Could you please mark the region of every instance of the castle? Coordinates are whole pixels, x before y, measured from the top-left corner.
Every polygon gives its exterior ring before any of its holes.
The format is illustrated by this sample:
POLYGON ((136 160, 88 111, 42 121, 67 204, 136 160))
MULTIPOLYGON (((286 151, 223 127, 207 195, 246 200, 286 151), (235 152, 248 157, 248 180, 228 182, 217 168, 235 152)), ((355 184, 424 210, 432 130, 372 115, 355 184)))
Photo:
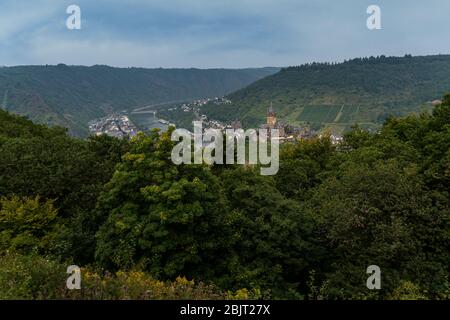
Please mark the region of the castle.
POLYGON ((261 129, 269 130, 269 136, 271 129, 278 129, 279 135, 279 142, 290 141, 294 141, 300 139, 309 138, 315 135, 308 127, 302 127, 289 124, 282 121, 278 121, 276 114, 273 107, 272 102, 267 110, 266 123, 260 126, 261 129))
POLYGON ((278 129, 279 131, 279 137, 285 137, 285 127, 284 123, 280 122, 277 121, 276 113, 275 112, 271 103, 269 108, 267 110, 267 117, 266 124, 262 125, 261 128, 270 130, 271 129, 278 129))
POLYGON ((276 115, 273 109, 272 102, 269 108, 268 107, 267 116, 267 123, 266 123, 268 127, 273 128, 275 127, 277 122, 276 115))

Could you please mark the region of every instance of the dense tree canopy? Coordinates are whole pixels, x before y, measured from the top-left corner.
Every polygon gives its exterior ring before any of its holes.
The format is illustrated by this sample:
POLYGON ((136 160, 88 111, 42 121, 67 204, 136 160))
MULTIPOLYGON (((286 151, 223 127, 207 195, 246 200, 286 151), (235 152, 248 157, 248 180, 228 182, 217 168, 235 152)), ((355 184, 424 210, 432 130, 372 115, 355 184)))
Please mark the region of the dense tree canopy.
POLYGON ((138 273, 142 283, 173 281, 180 276, 214 285, 224 291, 252 293, 253 297, 328 299, 448 299, 450 295, 449 271, 450 265, 450 95, 431 114, 387 119, 380 132, 373 134, 356 127, 345 136, 343 144, 333 145, 328 137, 283 144, 280 152, 280 170, 276 176, 261 176, 256 166, 173 165, 170 156, 174 143, 170 139, 171 132, 142 134, 128 141, 101 136, 84 140, 69 138, 63 129, 38 126, 24 119, 0 112, 0 253, 8 263, 0 264, 0 296, 23 296, 27 282, 21 282, 21 293, 4 288, 17 261, 28 266, 34 261, 45 266, 73 263, 115 273, 117 278, 105 280, 121 284, 122 275, 138 273), (378 265, 382 272, 382 290, 369 290, 366 286, 368 265, 378 265))
POLYGON ((96 255, 99 262, 106 266, 116 268, 129 268, 137 264, 158 276, 167 277, 174 277, 180 274, 195 276, 202 274, 207 277, 219 271, 221 263, 221 250, 227 247, 229 235, 226 226, 231 222, 218 179, 207 166, 176 166, 172 164, 170 157, 173 144, 170 140, 170 132, 160 136, 156 132, 149 136, 141 135, 132 141, 131 150, 123 158, 112 179, 106 186, 105 192, 100 195, 97 210, 98 214, 107 217, 97 236, 98 241, 96 255))

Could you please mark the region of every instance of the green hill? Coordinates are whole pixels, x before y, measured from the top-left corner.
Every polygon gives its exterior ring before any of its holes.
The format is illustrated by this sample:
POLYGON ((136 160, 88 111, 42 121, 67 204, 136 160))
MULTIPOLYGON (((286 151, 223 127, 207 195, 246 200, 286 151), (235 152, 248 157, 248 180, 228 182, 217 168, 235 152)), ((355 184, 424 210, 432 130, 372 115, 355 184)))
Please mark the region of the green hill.
POLYGON ((360 123, 363 127, 376 128, 390 115, 400 116, 410 113, 432 108, 431 102, 441 97, 450 90, 450 55, 414 57, 408 55, 404 57, 395 57, 359 58, 337 64, 316 63, 286 68, 275 74, 258 81, 228 96, 232 100, 232 104, 219 106, 211 105, 204 107, 202 111, 211 118, 224 121, 239 119, 246 126, 257 126, 264 121, 267 108, 272 101, 279 119, 283 119, 293 124, 309 123, 316 127, 329 126, 340 133, 355 123, 360 123))
POLYGON ((106 66, 68 66, 61 64, 56 66, 29 66, 7 67, 0 68, 0 98, 1 106, 6 110, 24 115, 37 122, 52 125, 60 125, 68 128, 72 134, 83 135, 87 134, 87 125, 88 121, 105 115, 114 111, 170 101, 220 96, 242 88, 255 81, 278 71, 278 68, 242 69, 235 70, 223 69, 155 69, 133 68, 114 68, 106 66))

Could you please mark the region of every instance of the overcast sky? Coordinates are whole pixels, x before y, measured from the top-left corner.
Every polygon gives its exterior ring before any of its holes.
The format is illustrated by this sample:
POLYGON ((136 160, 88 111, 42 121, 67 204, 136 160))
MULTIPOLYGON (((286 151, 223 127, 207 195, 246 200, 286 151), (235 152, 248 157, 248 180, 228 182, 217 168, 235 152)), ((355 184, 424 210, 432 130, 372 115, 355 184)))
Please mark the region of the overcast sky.
POLYGON ((414 55, 441 54, 450 53, 450 1, 444 0, 231 0, 0 0, 0 65, 56 64, 61 63, 80 65, 105 64, 115 66, 206 68, 222 67, 229 68, 296 65, 314 61, 341 61, 349 58, 376 55, 402 55, 409 53, 414 55), (81 30, 68 30, 66 26, 67 15, 66 10, 71 3, 81 7, 82 21, 81 30), (369 31, 366 26, 367 7, 372 4, 380 6, 382 29, 369 31))

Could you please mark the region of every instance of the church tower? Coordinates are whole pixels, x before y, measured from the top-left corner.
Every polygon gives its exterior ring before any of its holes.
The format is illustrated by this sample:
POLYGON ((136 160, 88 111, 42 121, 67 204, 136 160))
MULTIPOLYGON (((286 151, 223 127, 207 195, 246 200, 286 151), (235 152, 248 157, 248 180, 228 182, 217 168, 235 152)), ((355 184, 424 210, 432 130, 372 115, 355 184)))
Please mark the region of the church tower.
POLYGON ((275 127, 277 121, 276 116, 276 115, 273 109, 272 102, 271 103, 269 109, 268 107, 267 116, 267 123, 268 127, 273 128, 275 127))

